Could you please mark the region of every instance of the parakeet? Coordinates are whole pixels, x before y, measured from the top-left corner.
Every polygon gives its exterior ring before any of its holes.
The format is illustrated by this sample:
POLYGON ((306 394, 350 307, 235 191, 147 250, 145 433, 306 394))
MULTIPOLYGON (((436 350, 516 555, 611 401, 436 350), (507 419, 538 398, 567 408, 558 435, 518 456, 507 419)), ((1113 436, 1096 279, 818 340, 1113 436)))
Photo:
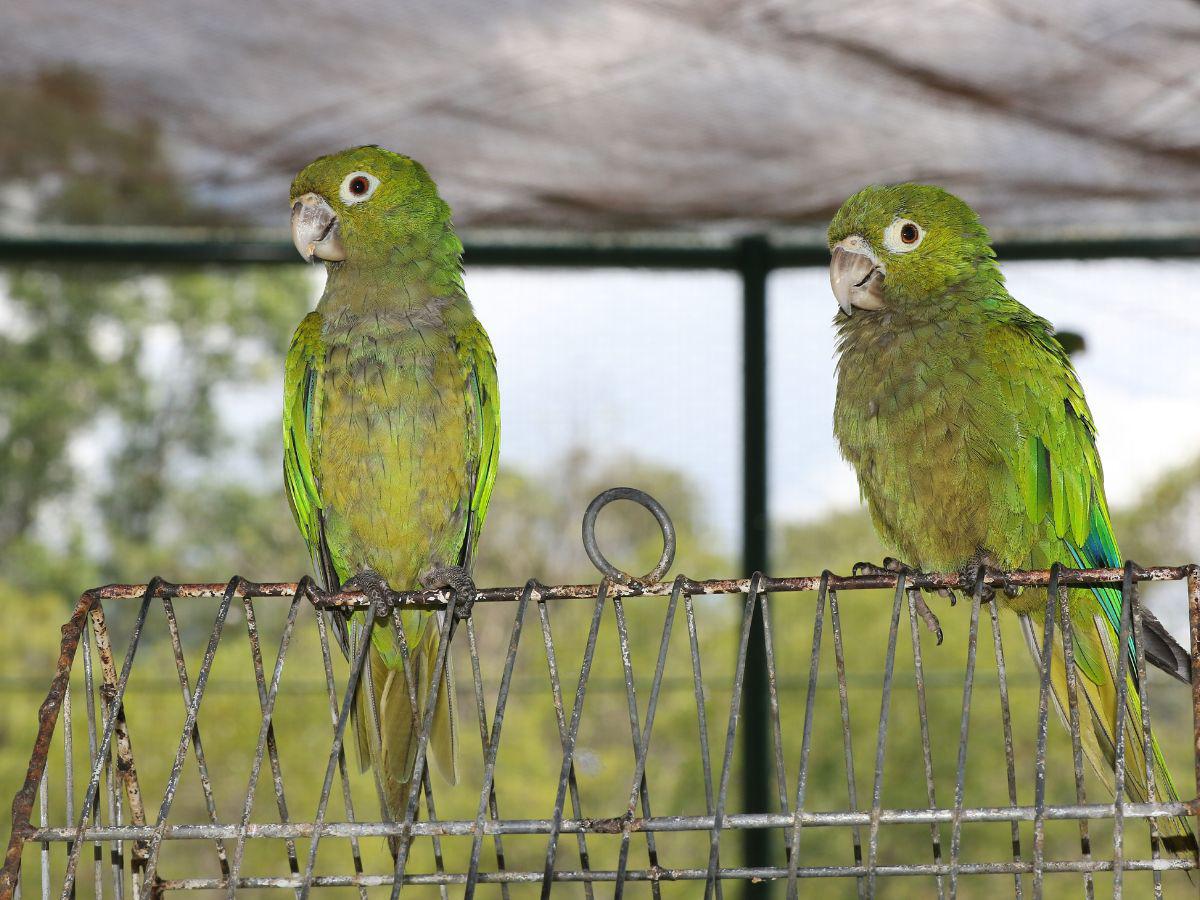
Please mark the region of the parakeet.
MULTIPOLYGON (((1074 568, 1122 566, 1106 503, 1093 421, 1076 373, 1048 323, 1008 294, 985 229, 968 205, 936 186, 869 186, 847 200, 830 224, 831 282, 837 301, 837 381, 834 430, 844 457, 852 463, 878 533, 909 564, 927 571, 978 571, 979 567, 1046 569, 1055 563, 1074 568)), ((1082 747, 1092 767, 1112 791, 1115 765, 1117 638, 1122 612, 1119 589, 1070 589, 1071 631, 1079 685, 1082 747)), ((1125 741, 1127 795, 1144 802, 1147 793, 1137 676, 1131 661, 1125 741)), ((1191 681, 1188 656, 1149 612, 1144 610, 1147 659, 1182 680, 1191 681)), ((1046 591, 1028 590, 999 599, 1022 616, 1035 658, 1041 658, 1046 591)), ((1195 853, 1196 843, 1187 819, 1177 818, 1158 823, 1166 847, 1177 853, 1195 853)), ((1063 648, 1057 639, 1051 651, 1053 692, 1060 714, 1068 707, 1063 648)), ((1152 764, 1158 801, 1179 799, 1155 741, 1152 764)))
MULTIPOLYGON (((452 227, 450 210, 423 167, 410 158, 370 145, 319 158, 303 169, 290 187, 292 237, 302 257, 324 261, 328 280, 316 308, 297 327, 286 362, 283 426, 285 486, 293 513, 327 591, 350 586, 378 595, 385 586, 398 590, 449 586, 474 592, 468 577, 496 476, 500 421, 494 350, 468 299, 462 280, 461 244, 452 227)), ((410 611, 402 614, 418 702, 414 709, 391 622, 376 624, 357 700, 356 730, 362 766, 374 763, 389 816, 400 817, 415 759, 417 734, 437 655, 439 613, 410 611)), ((437 769, 452 784, 456 779, 456 719, 452 673, 447 664, 428 749, 437 769)), ((345 650, 364 636, 361 612, 339 634, 345 650)))

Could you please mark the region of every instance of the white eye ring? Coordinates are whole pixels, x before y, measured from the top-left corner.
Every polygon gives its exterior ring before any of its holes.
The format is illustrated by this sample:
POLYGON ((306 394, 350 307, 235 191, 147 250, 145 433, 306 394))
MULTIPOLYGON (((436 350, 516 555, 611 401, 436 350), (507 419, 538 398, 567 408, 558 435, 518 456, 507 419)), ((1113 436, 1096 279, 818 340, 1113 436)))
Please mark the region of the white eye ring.
POLYGON ((379 184, 379 180, 369 173, 362 171, 355 171, 346 176, 340 186, 339 193, 341 200, 347 205, 354 205, 368 199, 372 196, 379 184), (365 180, 367 186, 364 191, 355 192, 352 188, 352 184, 357 188, 361 184, 361 180, 365 180))
POLYGON ((925 232, 917 223, 910 219, 900 218, 892 222, 884 232, 883 242, 886 248, 895 253, 907 253, 919 246, 925 236, 925 232), (912 238, 912 229, 915 229, 916 237, 912 238))

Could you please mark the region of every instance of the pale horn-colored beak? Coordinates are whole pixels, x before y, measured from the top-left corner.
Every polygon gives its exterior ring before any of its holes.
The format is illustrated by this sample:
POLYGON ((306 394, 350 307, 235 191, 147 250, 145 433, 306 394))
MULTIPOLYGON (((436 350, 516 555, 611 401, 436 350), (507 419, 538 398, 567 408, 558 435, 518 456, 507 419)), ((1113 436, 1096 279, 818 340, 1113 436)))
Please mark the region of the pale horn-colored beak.
POLYGON ((319 258, 332 263, 345 260, 345 252, 341 239, 337 215, 324 198, 317 194, 309 192, 293 201, 291 217, 291 227, 294 246, 309 263, 319 258))
POLYGON ((843 313, 850 316, 854 308, 869 310, 878 310, 884 306, 883 289, 886 271, 864 240, 859 235, 852 235, 834 245, 830 267, 830 278, 832 290, 843 313))

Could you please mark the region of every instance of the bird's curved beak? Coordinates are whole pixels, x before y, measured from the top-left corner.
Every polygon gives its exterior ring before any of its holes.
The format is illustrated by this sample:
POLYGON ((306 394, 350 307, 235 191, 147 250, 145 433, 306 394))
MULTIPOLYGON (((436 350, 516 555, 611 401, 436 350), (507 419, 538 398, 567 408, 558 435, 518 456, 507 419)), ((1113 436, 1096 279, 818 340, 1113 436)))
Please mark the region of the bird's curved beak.
POLYGON ((336 214, 325 199, 318 194, 310 192, 295 199, 292 205, 291 226, 293 241, 298 252, 309 262, 319 259, 331 262, 344 261, 345 251, 341 240, 339 222, 336 214))
POLYGON ((841 311, 849 317, 854 309, 877 310, 884 306, 883 289, 887 269, 878 259, 862 237, 852 235, 833 245, 830 269, 831 286, 841 311))

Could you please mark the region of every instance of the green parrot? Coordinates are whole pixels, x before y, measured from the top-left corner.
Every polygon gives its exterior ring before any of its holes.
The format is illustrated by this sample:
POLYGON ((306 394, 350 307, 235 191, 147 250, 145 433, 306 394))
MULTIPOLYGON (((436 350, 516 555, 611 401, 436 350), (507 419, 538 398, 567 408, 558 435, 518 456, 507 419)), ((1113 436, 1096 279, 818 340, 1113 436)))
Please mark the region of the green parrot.
MULTIPOLYGON (((1118 567, 1122 565, 1106 504, 1093 420, 1075 371, 1049 324, 1008 294, 985 229, 968 205, 936 186, 869 186, 847 200, 830 224, 831 282, 837 301, 837 382, 834 428, 842 453, 853 466, 879 536, 909 564, 926 571, 964 571, 971 580, 980 568, 1118 567)), ((1100 588, 1069 590, 1075 666, 1079 675, 1082 747, 1095 772, 1113 791, 1116 730, 1116 644, 1122 611, 1120 590, 1100 588)), ((1136 671, 1129 665, 1125 786, 1130 799, 1144 802, 1147 792, 1136 671)), ((1190 659, 1153 616, 1143 610, 1148 661, 1190 684, 1190 659)), ((1003 603, 1021 615, 1035 658, 1040 658, 1046 591, 1030 589, 1015 595, 1006 591, 1003 603)), ((1196 842, 1187 819, 1175 818, 1158 824, 1166 847, 1175 853, 1196 853, 1196 842)), ((1051 649, 1053 694, 1061 715, 1068 706, 1063 649, 1057 640, 1051 649)), ((1179 799, 1155 741, 1152 766, 1158 800, 1179 799)))
MULTIPOLYGON (((328 277, 323 295, 296 330, 286 361, 283 425, 285 486, 293 513, 326 589, 357 588, 378 599, 387 590, 450 587, 468 603, 475 596, 469 574, 495 479, 499 444, 498 386, 493 348, 467 297, 461 276, 461 244, 452 227, 450 210, 423 167, 414 160, 372 145, 321 157, 302 170, 291 185, 293 241, 304 258, 324 261, 328 277)), ((374 764, 388 816, 402 815, 423 710, 413 708, 399 648, 390 622, 375 626, 356 706, 356 732, 362 768, 374 764)), ((424 704, 437 656, 440 613, 409 611, 401 614, 419 706, 424 704)), ((433 721, 428 753, 447 782, 457 780, 456 711, 451 667, 447 664, 433 721)), ((364 613, 336 623, 343 650, 349 654, 363 637, 364 613)))

